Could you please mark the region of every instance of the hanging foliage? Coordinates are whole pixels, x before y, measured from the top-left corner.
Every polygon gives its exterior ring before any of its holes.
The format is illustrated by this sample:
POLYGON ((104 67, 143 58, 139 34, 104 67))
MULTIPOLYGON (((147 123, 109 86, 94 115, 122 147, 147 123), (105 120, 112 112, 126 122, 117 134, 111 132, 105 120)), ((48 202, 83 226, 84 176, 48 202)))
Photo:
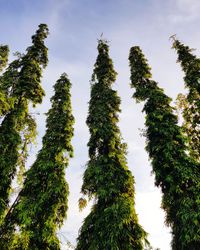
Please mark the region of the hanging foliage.
MULTIPOLYGON (((0 224, 9 205, 9 196, 11 189, 11 185, 12 181, 15 176, 20 154, 24 145, 24 137, 27 133, 26 129, 27 127, 31 129, 35 128, 35 126, 30 127, 30 117, 28 109, 29 102, 31 101, 34 105, 41 102, 44 92, 40 85, 42 73, 42 67, 45 67, 47 63, 47 49, 44 44, 44 40, 48 34, 48 27, 44 24, 40 24, 38 29, 32 39, 33 45, 27 48, 27 53, 23 56, 11 63, 0 79, 1 87, 9 98, 12 99, 12 107, 4 117, 0 127, 0 205, 0 224)), ((31 137, 34 137, 35 132, 34 130, 29 133, 28 143, 32 141, 31 137)), ((25 153, 27 144, 25 144, 25 153)), ((33 118, 31 123, 34 123, 33 118)))
MULTIPOLYGON (((87 123, 90 133, 90 139, 88 143, 89 151, 89 159, 85 173, 83 178, 82 193, 90 198, 94 198, 95 202, 90 213, 85 219, 79 234, 77 247, 76 250, 81 250, 85 249, 90 250, 97 250, 108 249, 113 250, 144 249, 147 234, 139 224, 137 215, 135 209, 134 197, 135 193, 134 186, 134 179, 131 173, 128 169, 126 158, 126 144, 121 142, 121 134, 117 124, 119 120, 118 115, 120 111, 120 99, 115 91, 111 87, 116 78, 117 73, 114 70, 112 61, 109 56, 109 47, 106 41, 99 39, 98 46, 98 56, 94 67, 94 71, 92 76, 91 97, 89 104, 89 114, 87 119, 87 123)), ((86 206, 85 198, 80 198, 80 209, 86 206)))
MULTIPOLYGON (((6 66, 8 61, 9 47, 6 45, 0 45, 0 73, 6 66)), ((9 106, 7 98, 4 92, 1 88, 1 83, 0 86, 0 116, 4 114, 5 114, 5 112, 9 110, 9 106)))
POLYGON ((13 211, 13 214, 18 217, 18 224, 21 229, 21 240, 18 242, 26 242, 26 243, 23 249, 33 250, 48 249, 60 249, 59 241, 56 235, 57 230, 63 223, 66 216, 69 191, 65 176, 65 169, 68 165, 69 158, 73 156, 73 149, 71 144, 71 140, 73 135, 73 130, 74 118, 72 114, 71 99, 70 90, 71 84, 66 74, 62 74, 60 78, 54 86, 55 94, 51 99, 52 107, 47 114, 47 129, 44 137, 43 138, 43 146, 39 153, 35 162, 27 172, 23 188, 19 195, 17 203, 13 211))
POLYGON ((135 92, 133 96, 138 102, 142 101, 146 102, 143 110, 146 114, 146 133, 147 144, 146 148, 152 162, 153 171, 155 175, 155 184, 161 188, 163 195, 162 206, 166 213, 166 223, 172 227, 172 249, 177 250, 199 249, 200 241, 200 191, 199 178, 200 180, 199 164, 187 155, 186 139, 183 135, 182 129, 178 126, 178 121, 173 109, 170 104, 171 100, 157 84, 152 78, 149 66, 140 48, 136 46, 131 48, 129 57, 131 73, 131 87, 135 88, 135 92))
POLYGON ((200 58, 197 58, 192 52, 193 50, 186 46, 174 37, 173 47, 176 51, 178 55, 178 62, 180 63, 183 70, 185 74, 184 81, 185 79, 185 86, 188 91, 187 95, 180 94, 177 99, 178 108, 181 110, 184 120, 183 124, 183 128, 185 133, 188 137, 188 141, 189 151, 190 155, 200 162, 200 58))

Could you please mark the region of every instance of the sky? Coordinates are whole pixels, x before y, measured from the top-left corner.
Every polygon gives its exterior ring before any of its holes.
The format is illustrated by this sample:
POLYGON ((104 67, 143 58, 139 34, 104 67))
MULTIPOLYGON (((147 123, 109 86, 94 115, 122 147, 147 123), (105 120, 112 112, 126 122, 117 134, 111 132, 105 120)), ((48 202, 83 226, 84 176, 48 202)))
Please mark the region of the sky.
POLYGON ((46 43, 49 50, 49 63, 43 74, 42 85, 45 89, 46 95, 42 105, 38 105, 35 112, 40 112, 40 115, 35 114, 38 125, 38 144, 36 148, 32 148, 28 164, 34 161, 36 153, 41 147, 41 138, 45 131, 45 113, 50 107, 49 99, 53 94, 52 86, 63 72, 67 73, 72 83, 72 100, 73 110, 76 121, 73 142, 75 153, 66 172, 66 178, 70 186, 69 208, 67 218, 64 225, 58 234, 63 244, 63 249, 71 249, 65 245, 68 239, 75 246, 78 231, 82 224, 84 217, 90 212, 90 205, 80 213, 78 207, 78 200, 81 196, 80 191, 82 182, 82 178, 88 158, 87 143, 90 136, 85 122, 88 112, 88 103, 90 96, 90 81, 93 68, 97 55, 97 40, 103 32, 103 38, 109 40, 110 50, 110 55, 113 60, 115 69, 118 73, 117 80, 113 87, 118 91, 121 101, 120 127, 124 140, 128 145, 128 153, 127 158, 129 167, 135 178, 136 200, 136 209, 140 223, 149 234, 149 239, 153 247, 165 250, 170 250, 170 229, 164 225, 165 215, 161 207, 161 194, 159 189, 154 186, 154 177, 149 159, 145 149, 145 138, 140 135, 143 128, 145 116, 142 112, 143 104, 136 104, 131 97, 134 91, 130 87, 130 76, 128 58, 130 47, 137 45, 141 47, 152 68, 153 77, 171 98, 175 99, 178 93, 184 91, 183 74, 180 67, 176 62, 176 54, 171 48, 170 36, 176 34, 179 39, 191 47, 198 49, 194 52, 199 55, 200 47, 199 43, 200 39, 199 27, 200 23, 200 0, 194 0, 68 0, 0 0, 0 44, 8 44, 11 52, 10 61, 14 58, 12 54, 16 51, 23 52, 31 43, 31 38, 40 23, 46 23, 51 31, 46 43))

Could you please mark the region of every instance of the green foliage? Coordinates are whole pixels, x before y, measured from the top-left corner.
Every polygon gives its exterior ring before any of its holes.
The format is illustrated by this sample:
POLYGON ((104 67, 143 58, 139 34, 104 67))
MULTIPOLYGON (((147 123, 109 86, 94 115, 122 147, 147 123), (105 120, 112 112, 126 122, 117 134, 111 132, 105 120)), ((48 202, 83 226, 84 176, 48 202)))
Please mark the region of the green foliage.
MULTIPOLYGON (((14 107, 14 103, 17 102, 17 97, 13 95, 13 91, 19 79, 19 74, 21 63, 21 58, 18 58, 9 64, 9 65, 5 71, 1 77, 0 75, 0 92, 3 93, 6 103, 6 108, 3 108, 3 112, 2 109, 0 115, 4 115, 8 113, 8 111, 12 110, 14 107)), ((3 105, 2 107, 4 107, 3 105)))
POLYGON ((7 98, 4 92, 2 92, 1 88, 0 91, 0 116, 5 114, 9 109, 10 108, 8 102, 7 103, 7 98))
POLYGON ((24 113, 24 106, 26 106, 27 105, 23 103, 20 108, 18 107, 17 109, 13 109, 12 112, 8 113, 6 117, 3 121, 0 127, 0 142, 1 140, 0 149, 0 204, 0 215, 2 216, 8 206, 10 189, 11 187, 11 182, 14 177, 16 169, 16 163, 18 159, 19 155, 18 152, 19 146, 21 143, 21 139, 20 135, 18 131, 19 126, 19 121, 24 119, 24 115, 26 111, 24 113))
POLYGON ((189 102, 187 97, 189 96, 187 95, 179 94, 177 98, 176 105, 177 111, 182 113, 183 120, 182 127, 184 132, 187 137, 188 153, 189 151, 190 156, 194 158, 195 160, 200 161, 200 130, 199 109, 199 99, 200 97, 196 91, 196 95, 194 98, 192 102, 189 102))
POLYGON ((21 125, 21 131, 20 133, 22 142, 19 146, 19 151, 18 149, 19 155, 17 164, 18 168, 17 177, 17 182, 20 188, 22 187, 24 177, 24 173, 26 169, 26 162, 29 155, 29 149, 32 144, 35 143, 35 139, 37 134, 36 127, 37 127, 36 124, 35 119, 27 112, 22 124, 21 125))
MULTIPOLYGON (((95 202, 91 212, 85 219, 78 238, 77 250, 103 250, 101 249, 115 250, 144 249, 144 244, 147 243, 146 237, 146 233, 139 224, 136 212, 134 206, 134 179, 131 173, 128 169, 126 158, 126 144, 121 142, 121 134, 117 124, 119 119, 118 114, 120 111, 120 99, 115 91, 110 87, 116 78, 116 73, 113 67, 113 63, 109 56, 109 48, 107 43, 103 40, 99 40, 98 47, 98 56, 94 68, 94 72, 92 76, 91 97, 89 105, 89 115, 87 119, 87 124, 91 135, 88 143, 89 151, 89 159, 85 173, 83 178, 82 193, 90 198, 95 197, 95 202)), ((85 200, 82 198, 79 200, 80 208, 83 208, 86 204, 85 200)))
MULTIPOLYGON (((0 72, 2 71, 4 67, 6 67, 8 60, 9 49, 8 46, 4 45, 0 45, 0 72)), ((8 101, 6 97, 6 95, 2 89, 1 90, 1 85, 0 87, 0 116, 5 113, 5 112, 9 110, 9 106, 8 101)))
MULTIPOLYGON (((25 153, 27 144, 31 143, 33 138, 35 135, 35 127, 33 118, 30 118, 28 107, 31 100, 33 104, 41 102, 44 92, 40 86, 42 67, 46 66, 47 60, 47 49, 44 45, 43 39, 44 40, 48 32, 48 28, 45 24, 41 24, 35 35, 32 37, 33 45, 28 48, 26 55, 20 57, 11 63, 0 79, 0 87, 11 101, 12 105, 7 113, 3 118, 0 128, 0 139, 1 143, 0 148, 0 218, 3 219, 6 209, 8 208, 9 196, 11 189, 11 183, 16 173, 17 165, 20 161, 19 155, 25 153), (26 145, 23 144, 26 140, 26 145)), ((4 223, 0 221, 0 224, 4 223)))
POLYGON ((9 47, 6 45, 0 45, 0 71, 2 71, 4 67, 6 67, 8 61, 9 47))
POLYGON ((15 90, 14 91, 14 95, 18 96, 22 96, 27 99, 31 101, 32 101, 33 104, 41 103, 42 102, 42 98, 44 95, 44 91, 40 85, 41 78, 42 74, 42 68, 40 67, 46 67, 48 62, 47 53, 48 50, 44 43, 44 40, 47 36, 49 32, 48 33, 48 28, 46 24, 41 24, 40 23, 39 28, 36 32, 36 34, 32 36, 32 41, 33 45, 27 48, 27 53, 22 58, 21 66, 20 75, 19 81, 16 84, 15 90))
POLYGON ((196 57, 196 56, 192 54, 193 49, 191 49, 180 42, 179 40, 175 39, 174 38, 173 47, 176 51, 178 55, 178 60, 176 60, 180 63, 183 70, 186 74, 184 78, 185 82, 185 86, 188 88, 191 93, 195 90, 200 94, 200 86, 199 82, 200 74, 199 68, 200 70, 200 59, 196 57))
POLYGON ((79 200, 79 210, 82 211, 87 205, 87 200, 86 199, 81 197, 79 200))
POLYGON ((191 49, 183 44, 178 40, 175 39, 173 43, 173 47, 176 51, 178 55, 178 62, 180 63, 185 74, 184 81, 185 79, 185 87, 190 91, 185 96, 180 94, 178 97, 178 107, 181 111, 184 119, 183 126, 184 131, 188 138, 189 153, 193 157, 198 161, 200 161, 200 58, 198 58, 193 54, 191 49))
POLYGON ((71 144, 71 140, 73 135, 73 129, 74 119, 72 114, 70 88, 71 84, 66 74, 62 74, 60 78, 54 86, 55 94, 51 99, 52 107, 47 114, 47 129, 44 137, 43 138, 43 146, 39 153, 35 162, 27 172, 23 188, 19 195, 19 200, 12 213, 17 215, 17 223, 21 229, 21 234, 22 240, 25 236, 27 243, 27 247, 22 249, 36 250, 45 249, 60 249, 59 241, 56 235, 56 231, 63 223, 66 216, 69 190, 68 189, 68 185, 65 179, 65 169, 68 165, 69 157, 73 157, 73 149, 71 144))
POLYGON ((131 87, 135 88, 134 98, 138 101, 146 101, 143 110, 146 114, 146 133, 147 144, 146 148, 152 162, 153 171, 156 179, 155 184, 161 188, 163 195, 162 206, 166 213, 166 223, 171 226, 173 238, 172 241, 172 249, 178 250, 199 249, 200 241, 200 191, 200 179, 199 164, 187 155, 186 139, 183 135, 183 131, 178 125, 177 117, 174 114, 174 110, 170 105, 171 99, 165 95, 163 89, 159 88, 156 82, 151 79, 151 73, 147 61, 139 47, 132 47, 129 56, 131 72, 131 87))

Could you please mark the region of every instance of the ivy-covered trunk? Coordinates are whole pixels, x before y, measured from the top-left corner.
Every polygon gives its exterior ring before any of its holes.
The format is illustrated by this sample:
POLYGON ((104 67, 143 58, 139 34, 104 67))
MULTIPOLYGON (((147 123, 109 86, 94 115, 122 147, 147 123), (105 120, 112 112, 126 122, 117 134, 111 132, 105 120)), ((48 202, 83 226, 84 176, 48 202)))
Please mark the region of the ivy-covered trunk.
MULTIPOLYGON (((5 114, 5 112, 9 110, 9 105, 6 94, 5 93, 1 87, 1 75, 0 77, 0 117, 5 114)), ((6 45, 0 45, 0 73, 6 66, 8 61, 9 47, 6 45)))
POLYGON ((68 185, 65 178, 65 170, 68 165, 69 158, 73 156, 73 149, 71 144, 71 140, 73 135, 73 130, 74 118, 72 114, 71 99, 70 90, 71 84, 66 74, 62 74, 60 78, 54 86, 55 94, 51 99, 52 107, 47 114, 47 129, 43 139, 43 144, 42 148, 39 152, 36 160, 29 170, 27 171, 23 189, 22 190, 19 195, 18 201, 12 213, 17 217, 17 222, 21 229, 21 235, 18 244, 22 244, 24 249, 32 250, 51 249, 53 250, 60 249, 60 244, 56 234, 58 228, 62 225, 65 218, 68 206, 68 193, 69 195, 68 185))
MULTIPOLYGON (((94 68, 94 72, 92 77, 91 94, 91 98, 89 104, 89 114, 87 119, 87 123, 90 133, 90 139, 88 144, 89 150, 89 159, 83 179, 82 191, 83 195, 87 195, 89 199, 94 198, 95 202, 90 213, 85 219, 79 234, 78 239, 77 250, 103 250, 101 249, 115 250, 144 249, 144 246, 147 242, 146 233, 139 224, 137 215, 135 209, 134 197, 135 193, 134 186, 134 179, 131 173, 128 169, 126 158, 126 144, 121 142, 121 134, 117 124, 119 119, 118 114, 120 111, 120 99, 116 91, 110 87, 114 83, 117 74, 114 69, 112 61, 109 56, 109 48, 107 42, 103 40, 99 40, 98 47, 98 56, 94 68)), ((84 199, 80 198, 80 205, 85 205, 84 199)))
POLYGON ((7 114, 0 127, 0 184, 0 221, 3 220, 5 212, 8 208, 9 200, 11 189, 11 183, 15 175, 19 156, 19 148, 22 142, 22 140, 19 132, 19 128, 22 127, 22 123, 25 119, 26 114, 27 110, 27 103, 22 103, 20 108, 19 105, 7 114))
POLYGON ((185 74, 184 81, 185 79, 185 86, 188 91, 187 95, 178 95, 178 103, 183 115, 184 120, 183 124, 183 128, 185 133, 188 137, 188 141, 189 151, 190 155, 195 158, 200 163, 200 58, 198 58, 192 53, 192 49, 182 43, 178 40, 174 38, 173 47, 176 51, 178 55, 178 62, 180 63, 183 70, 185 74))
POLYGON ((136 46, 131 48, 129 57, 131 73, 131 87, 135 88, 135 92, 133 96, 138 102, 144 101, 145 103, 143 111, 146 113, 146 134, 147 144, 146 148, 152 162, 153 171, 155 175, 155 184, 161 188, 163 195, 162 206, 166 213, 166 222, 172 229, 172 249, 177 250, 190 250, 188 249, 198 250, 200 245, 200 195, 200 188, 199 181, 200 179, 199 164, 187 155, 186 139, 183 135, 182 130, 178 125, 178 121, 173 109, 170 104, 171 100, 157 84, 152 78, 149 66, 140 48, 136 46))
MULTIPOLYGON (((5 225, 4 221, 4 217, 9 206, 9 201, 12 181, 16 174, 17 165, 19 164, 21 151, 22 147, 27 146, 23 143, 24 135, 28 137, 28 141, 31 142, 35 134, 35 124, 29 113, 28 107, 30 102, 34 105, 41 103, 44 95, 44 91, 40 85, 42 74, 42 68, 46 67, 48 61, 47 54, 47 49, 44 44, 44 40, 48 34, 48 29, 46 24, 40 24, 36 34, 32 36, 32 45, 27 48, 27 53, 23 56, 11 63, 0 79, 1 81, 1 89, 3 89, 7 96, 11 100, 12 107, 3 118, 0 128, 0 207, 0 238, 2 238, 2 229, 5 225), (33 122, 31 122, 33 126, 30 126, 30 119, 33 122), (27 135, 27 129, 29 130, 27 135)), ((7 249, 5 246, 1 246, 1 249, 7 249)), ((6 237, 10 238, 10 233, 8 233, 6 237)), ((1 239, 0 243, 2 243, 1 239)))

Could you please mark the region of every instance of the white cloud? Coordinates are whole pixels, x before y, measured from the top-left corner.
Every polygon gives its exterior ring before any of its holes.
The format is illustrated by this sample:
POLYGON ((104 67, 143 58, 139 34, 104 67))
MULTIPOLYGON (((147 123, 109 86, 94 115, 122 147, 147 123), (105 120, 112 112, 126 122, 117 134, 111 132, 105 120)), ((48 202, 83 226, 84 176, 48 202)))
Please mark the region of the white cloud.
POLYGON ((149 239, 151 243, 154 248, 159 248, 163 250, 168 250, 170 249, 169 245, 170 239, 169 233, 170 229, 165 226, 163 222, 164 222, 164 212, 160 209, 161 201, 161 195, 160 191, 156 188, 150 192, 142 192, 144 193, 138 192, 136 195, 136 209, 138 212, 139 216, 139 220, 141 224, 148 233, 149 231, 149 239), (147 207, 148 209, 148 214, 147 211, 147 207))
POLYGON ((200 7, 200 1, 198 0, 177 0, 173 2, 177 2, 177 5, 180 10, 187 13, 194 14, 199 13, 200 7))
POLYGON ((173 23, 190 22, 195 20, 199 18, 200 6, 200 1, 198 0, 174 0, 176 1, 172 1, 172 8, 174 8, 171 15, 170 14, 170 18, 173 23))

